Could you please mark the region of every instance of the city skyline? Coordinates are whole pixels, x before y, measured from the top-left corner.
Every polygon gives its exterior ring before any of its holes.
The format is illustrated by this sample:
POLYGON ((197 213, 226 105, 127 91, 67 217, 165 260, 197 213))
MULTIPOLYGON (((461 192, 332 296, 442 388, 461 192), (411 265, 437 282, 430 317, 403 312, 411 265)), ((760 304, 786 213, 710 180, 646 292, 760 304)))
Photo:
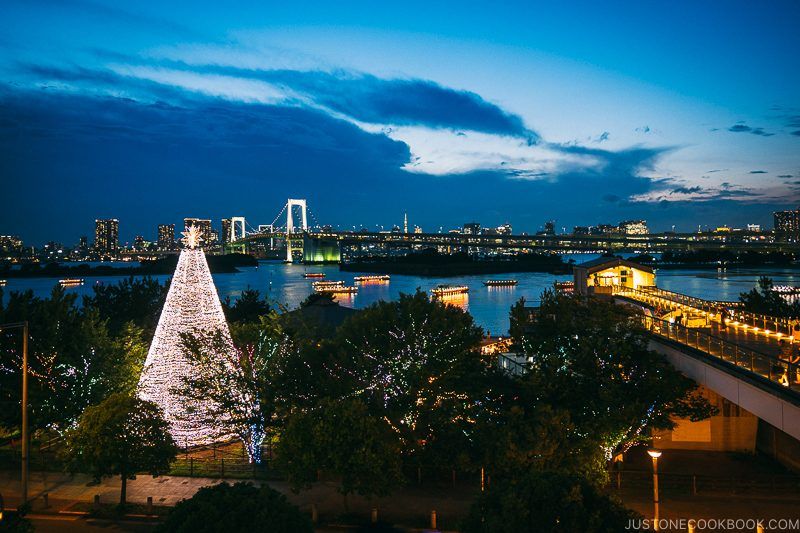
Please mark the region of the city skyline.
POLYGON ((695 231, 698 226, 771 226, 772 213, 800 204, 800 117, 796 89, 800 75, 791 65, 800 40, 796 32, 800 7, 788 1, 759 6, 741 2, 718 6, 678 3, 669 12, 621 3, 599 6, 587 2, 566 8, 543 4, 510 4, 502 9, 470 5, 459 11, 414 3, 403 9, 316 5, 300 12, 274 3, 230 9, 215 5, 138 3, 135 9, 101 1, 77 0, 68 2, 6 2, 0 10, 9 27, 0 43, 0 158, 5 195, 0 217, 0 234, 20 235, 26 242, 71 241, 90 233, 94 218, 119 218, 121 240, 154 233, 156 223, 175 223, 190 215, 219 220, 235 214, 268 224, 283 197, 306 197, 319 223, 342 227, 402 224, 403 213, 422 228, 455 227, 473 219, 494 226, 510 221, 517 232, 536 232, 545 220, 556 219, 558 228, 645 218, 653 230, 695 231))

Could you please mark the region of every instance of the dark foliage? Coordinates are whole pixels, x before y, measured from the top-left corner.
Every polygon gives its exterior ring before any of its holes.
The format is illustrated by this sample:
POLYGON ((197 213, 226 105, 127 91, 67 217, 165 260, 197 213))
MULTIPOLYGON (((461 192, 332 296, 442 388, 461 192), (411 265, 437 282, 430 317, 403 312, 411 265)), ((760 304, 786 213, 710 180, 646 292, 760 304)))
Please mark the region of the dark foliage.
POLYGON ((179 502, 156 531, 166 533, 216 533, 220 532, 311 533, 313 529, 310 519, 296 507, 288 502, 285 496, 267 486, 256 487, 249 483, 240 482, 233 485, 224 482, 215 486, 202 488, 192 498, 179 502))
POLYGON ((636 518, 634 513, 580 477, 550 472, 523 472, 512 479, 508 479, 494 485, 475 502, 462 530, 466 533, 617 533, 629 528, 629 520, 636 518))
POLYGON ((229 323, 258 323, 262 317, 268 314, 270 310, 270 305, 267 299, 261 297, 260 291, 250 288, 246 288, 236 300, 231 303, 230 297, 226 297, 222 304, 223 310, 229 323))

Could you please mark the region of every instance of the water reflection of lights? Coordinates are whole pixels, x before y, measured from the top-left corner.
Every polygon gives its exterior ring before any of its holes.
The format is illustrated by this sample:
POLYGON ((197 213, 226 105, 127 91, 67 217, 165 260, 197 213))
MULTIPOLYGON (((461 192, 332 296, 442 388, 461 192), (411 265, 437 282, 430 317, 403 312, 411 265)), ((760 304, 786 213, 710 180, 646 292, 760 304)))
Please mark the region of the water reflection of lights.
POLYGON ((334 293, 333 295, 336 302, 345 307, 354 308, 355 306, 355 300, 356 296, 355 293, 334 293))
POLYGON ((510 293, 515 291, 516 287, 515 285, 487 285, 486 287, 489 293, 510 293))
POLYGON ((461 293, 459 294, 454 294, 448 295, 436 296, 436 299, 447 305, 452 305, 460 308, 468 312, 469 306, 469 293, 461 293))

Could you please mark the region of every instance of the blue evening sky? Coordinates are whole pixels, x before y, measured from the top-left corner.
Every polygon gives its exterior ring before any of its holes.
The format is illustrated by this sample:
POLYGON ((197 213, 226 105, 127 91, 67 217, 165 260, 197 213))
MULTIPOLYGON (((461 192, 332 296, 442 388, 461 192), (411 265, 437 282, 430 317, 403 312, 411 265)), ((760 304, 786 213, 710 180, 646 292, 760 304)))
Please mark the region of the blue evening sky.
POLYGON ((475 220, 490 226, 510 221, 516 231, 535 231, 552 218, 559 228, 643 218, 656 230, 757 223, 770 227, 772 211, 800 204, 800 2, 468 2, 115 2, 99 0, 4 0, 0 8, 0 180, 0 234, 15 234, 34 244, 53 239, 69 244, 92 232, 94 218, 119 217, 123 241, 139 234, 154 239, 156 224, 191 216, 215 219, 243 215, 253 225, 271 223, 288 197, 307 198, 315 222, 344 227, 402 224, 403 214, 429 232, 475 220))

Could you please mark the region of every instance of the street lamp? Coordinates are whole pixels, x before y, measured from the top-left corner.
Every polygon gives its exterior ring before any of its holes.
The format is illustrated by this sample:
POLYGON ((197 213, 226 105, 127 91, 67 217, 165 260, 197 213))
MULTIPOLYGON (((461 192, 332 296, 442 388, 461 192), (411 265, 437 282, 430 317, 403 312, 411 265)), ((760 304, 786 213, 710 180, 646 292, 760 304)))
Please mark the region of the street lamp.
POLYGON ((662 454, 661 450, 651 449, 647 453, 652 458, 653 468, 653 483, 654 505, 654 530, 659 531, 659 504, 658 481, 658 470, 657 465, 658 459, 662 454))
POLYGON ((29 453, 28 449, 29 445, 28 424, 28 348, 29 326, 28 320, 16 323, 0 324, 0 331, 21 328, 23 332, 22 388, 22 396, 21 403, 22 415, 21 474, 21 485, 22 505, 26 504, 28 500, 28 469, 29 453))

